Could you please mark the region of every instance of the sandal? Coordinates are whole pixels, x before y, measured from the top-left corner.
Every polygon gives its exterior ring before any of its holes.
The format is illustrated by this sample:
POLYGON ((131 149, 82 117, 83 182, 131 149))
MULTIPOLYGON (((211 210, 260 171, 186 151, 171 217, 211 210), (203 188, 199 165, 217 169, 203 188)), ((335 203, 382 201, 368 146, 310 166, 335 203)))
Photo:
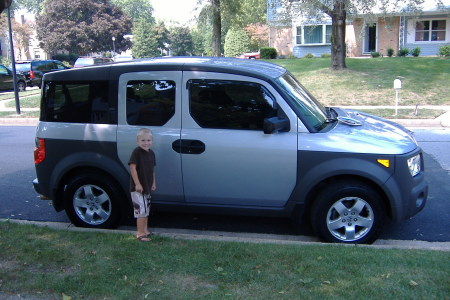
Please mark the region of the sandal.
POLYGON ((147 236, 149 235, 141 235, 143 236, 136 237, 138 241, 139 240, 141 242, 150 242, 151 240, 152 239, 147 236))

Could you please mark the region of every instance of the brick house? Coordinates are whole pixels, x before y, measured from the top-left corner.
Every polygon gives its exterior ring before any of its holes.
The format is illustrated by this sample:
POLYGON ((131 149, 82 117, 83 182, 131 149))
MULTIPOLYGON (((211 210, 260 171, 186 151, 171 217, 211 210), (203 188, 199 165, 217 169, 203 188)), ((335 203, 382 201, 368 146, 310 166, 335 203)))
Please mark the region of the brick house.
MULTIPOLYGON (((383 55, 387 55, 387 48, 393 48, 395 53, 401 48, 413 49, 420 46, 422 56, 431 56, 439 54, 439 47, 450 44, 450 0, 443 0, 444 7, 438 7, 434 0, 426 0, 423 4, 421 13, 401 11, 387 15, 376 14, 351 16, 347 16, 346 34, 347 56, 352 57, 368 56, 373 52, 378 52, 383 55)), ((296 17, 289 20, 283 19, 284 15, 280 11, 280 0, 268 0, 267 16, 269 27, 269 46, 277 49, 279 55, 288 56, 302 57, 309 53, 318 56, 331 52, 330 48, 331 42, 331 20, 327 15, 320 18, 312 18, 305 16, 296 17)))

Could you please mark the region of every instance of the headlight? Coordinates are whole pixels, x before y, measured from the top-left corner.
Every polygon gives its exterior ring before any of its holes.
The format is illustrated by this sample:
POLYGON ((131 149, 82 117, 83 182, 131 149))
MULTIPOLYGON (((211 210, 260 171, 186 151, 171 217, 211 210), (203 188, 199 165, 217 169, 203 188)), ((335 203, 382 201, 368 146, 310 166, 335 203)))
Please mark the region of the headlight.
POLYGON ((410 173, 413 177, 417 175, 421 170, 421 158, 420 154, 417 155, 408 159, 407 162, 410 173))

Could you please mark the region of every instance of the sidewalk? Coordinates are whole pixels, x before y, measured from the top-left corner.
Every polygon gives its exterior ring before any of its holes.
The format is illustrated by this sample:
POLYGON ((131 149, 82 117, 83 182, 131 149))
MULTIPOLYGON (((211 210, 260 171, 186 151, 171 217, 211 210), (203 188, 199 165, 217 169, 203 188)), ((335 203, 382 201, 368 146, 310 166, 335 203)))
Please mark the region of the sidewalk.
MULTIPOLYGON (((450 106, 424 106, 419 109, 433 109, 444 110, 447 112, 442 115, 434 119, 388 119, 397 123, 409 128, 432 127, 437 127, 450 128, 450 106)), ((0 126, 37 126, 38 118, 23 118, 20 116, 16 116, 18 117, 0 118, 0 126)), ((353 109, 357 110, 362 109, 370 109, 375 107, 367 106, 344 106, 341 108, 348 109, 353 109)), ((409 109, 413 111, 415 107, 413 106, 399 106, 398 109, 409 109)), ((378 106, 375 108, 391 109, 395 109, 395 106, 378 106)), ((6 109, 0 106, 0 111, 15 111, 14 107, 6 109)), ((36 109, 28 109, 24 108, 20 111, 36 111, 36 109)))
MULTIPOLYGON (((332 244, 320 242, 316 237, 295 235, 260 234, 256 233, 223 232, 198 230, 159 228, 151 228, 155 235, 177 239, 200 240, 235 242, 258 243, 295 245, 335 245, 356 247, 354 244, 332 244)), ((370 245, 356 245, 359 247, 366 247, 383 249, 402 249, 423 250, 450 251, 450 242, 431 242, 414 240, 410 241, 406 240, 381 240, 381 239, 370 245)), ((76 227, 70 223, 60 222, 42 222, 22 220, 12 220, 0 219, 0 223, 8 221, 13 223, 46 227, 57 230, 67 230, 83 232, 91 232, 93 231, 119 234, 128 234, 133 235, 135 232, 135 228, 125 226, 115 230, 99 229, 93 229, 76 227)))

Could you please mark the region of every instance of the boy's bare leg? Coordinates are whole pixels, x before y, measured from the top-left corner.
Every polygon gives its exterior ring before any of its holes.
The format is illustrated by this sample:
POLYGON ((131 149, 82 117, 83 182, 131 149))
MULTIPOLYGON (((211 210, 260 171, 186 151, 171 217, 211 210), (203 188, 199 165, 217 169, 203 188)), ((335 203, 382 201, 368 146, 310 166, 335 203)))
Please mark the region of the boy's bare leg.
POLYGON ((136 237, 140 239, 142 241, 149 241, 152 239, 148 238, 147 239, 148 231, 148 227, 147 229, 148 223, 148 218, 146 217, 142 217, 144 218, 137 218, 136 223, 137 221, 137 233, 136 237))
POLYGON ((145 222, 144 227, 143 227, 146 234, 147 235, 151 235, 152 233, 153 232, 149 231, 148 226, 148 218, 149 217, 145 218, 145 222))

